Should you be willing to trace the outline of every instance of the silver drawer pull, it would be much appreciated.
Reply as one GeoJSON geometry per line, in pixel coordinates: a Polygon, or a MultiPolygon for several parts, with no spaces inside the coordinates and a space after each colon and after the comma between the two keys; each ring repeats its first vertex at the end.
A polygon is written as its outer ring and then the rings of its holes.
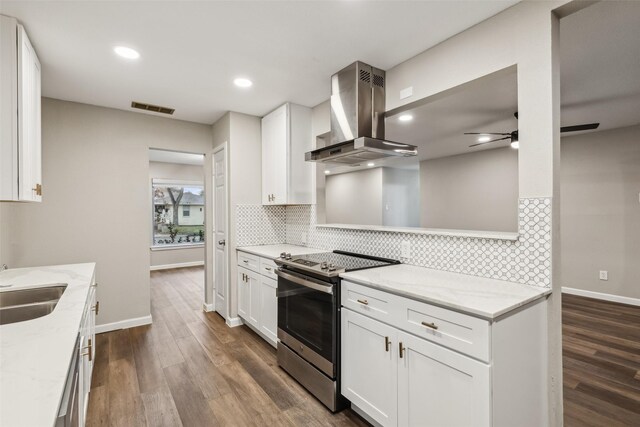
{"type": "Polygon", "coordinates": [[[428,323],[423,321],[421,324],[426,327],[436,330],[438,329],[438,326],[434,323],[428,323]]]}
{"type": "Polygon", "coordinates": [[[265,267],[265,270],[270,271],[272,271],[272,268],[268,267],[265,267]]]}
{"type": "Polygon", "coordinates": [[[249,261],[247,260],[243,260],[244,263],[249,263],[249,261]]]}
{"type": "Polygon", "coordinates": [[[369,304],[367,300],[363,300],[357,299],[357,302],[364,305],[368,305],[369,304]]]}

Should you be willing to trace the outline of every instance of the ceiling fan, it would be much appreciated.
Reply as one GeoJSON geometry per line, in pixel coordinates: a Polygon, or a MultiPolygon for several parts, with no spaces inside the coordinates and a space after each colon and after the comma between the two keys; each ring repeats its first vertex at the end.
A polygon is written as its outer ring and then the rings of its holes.
{"type": "MultiPolygon", "coordinates": [[[[469,146],[469,148],[509,139],[512,147],[517,149],[519,145],[518,130],[513,130],[515,131],[504,133],[482,132],[468,132],[463,134],[468,135],[482,135],[488,138],[491,136],[498,136],[494,139],[483,140],[469,146]]],[[[561,127],[560,132],[562,133],[573,132],[597,129],[601,123],[589,123],[585,124],[561,127]]],[[[514,112],[515,119],[518,119],[518,112],[514,112]]]]}

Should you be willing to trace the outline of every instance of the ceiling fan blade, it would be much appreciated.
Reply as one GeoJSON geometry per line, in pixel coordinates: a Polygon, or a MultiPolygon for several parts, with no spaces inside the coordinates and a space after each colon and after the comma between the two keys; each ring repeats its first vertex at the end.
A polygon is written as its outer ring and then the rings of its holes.
{"type": "Polygon", "coordinates": [[[508,137],[500,138],[485,142],[479,143],[474,144],[469,146],[469,148],[473,147],[487,144],[503,140],[506,140],[511,138],[509,135],[508,137]]]}
{"type": "Polygon", "coordinates": [[[597,129],[599,127],[600,123],[588,123],[590,124],[586,124],[570,126],[561,127],[561,132],[573,132],[580,131],[597,129]]]}
{"type": "Polygon", "coordinates": [[[510,135],[510,133],[500,133],[482,132],[466,132],[465,135],[510,135]]]}

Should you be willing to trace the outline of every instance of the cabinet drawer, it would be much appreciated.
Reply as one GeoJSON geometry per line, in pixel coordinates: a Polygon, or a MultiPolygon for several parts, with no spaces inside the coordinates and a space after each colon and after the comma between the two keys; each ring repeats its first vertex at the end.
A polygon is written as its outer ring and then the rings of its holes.
{"type": "Polygon", "coordinates": [[[341,283],[341,304],[345,307],[349,308],[356,312],[382,321],[397,326],[399,319],[399,302],[400,298],[392,294],[374,289],[344,280],[341,283]]]}
{"type": "Polygon", "coordinates": [[[485,362],[489,362],[489,325],[488,321],[436,306],[401,297],[402,303],[401,307],[399,328],[425,339],[453,349],[485,362]]]}
{"type": "Polygon", "coordinates": [[[277,280],[277,276],[275,272],[277,266],[273,260],[268,258],[260,258],[260,267],[259,269],[261,274],[270,278],[277,280]]]}
{"type": "Polygon", "coordinates": [[[258,256],[239,251],[238,252],[238,265],[246,268],[250,270],[255,272],[260,273],[259,258],[258,256]]]}

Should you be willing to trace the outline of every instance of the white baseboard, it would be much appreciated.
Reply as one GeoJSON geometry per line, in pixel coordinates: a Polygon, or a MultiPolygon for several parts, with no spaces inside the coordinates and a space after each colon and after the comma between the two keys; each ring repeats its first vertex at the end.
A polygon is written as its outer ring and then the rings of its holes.
{"type": "Polygon", "coordinates": [[[163,270],[167,269],[182,268],[187,267],[202,266],[204,265],[204,261],[197,261],[193,262],[189,262],[181,263],[170,264],[160,265],[150,266],[150,271],[163,270]]]}
{"type": "Polygon", "coordinates": [[[117,330],[124,329],[150,324],[152,323],[152,315],[142,317],[129,319],[122,321],[99,325],[96,325],[95,330],[96,333],[102,333],[117,330]]]}
{"type": "Polygon", "coordinates": [[[226,324],[230,327],[235,327],[243,325],[243,322],[241,318],[240,317],[237,317],[233,318],[229,318],[226,320],[226,324]]]}
{"type": "Polygon", "coordinates": [[[586,297],[608,301],[631,305],[640,306],[640,299],[636,298],[627,297],[604,293],[597,292],[578,289],[565,287],[562,287],[562,292],[569,294],[586,297]]]}
{"type": "Polygon", "coordinates": [[[215,311],[214,305],[212,304],[203,303],[203,311],[206,312],[211,312],[215,311]]]}

